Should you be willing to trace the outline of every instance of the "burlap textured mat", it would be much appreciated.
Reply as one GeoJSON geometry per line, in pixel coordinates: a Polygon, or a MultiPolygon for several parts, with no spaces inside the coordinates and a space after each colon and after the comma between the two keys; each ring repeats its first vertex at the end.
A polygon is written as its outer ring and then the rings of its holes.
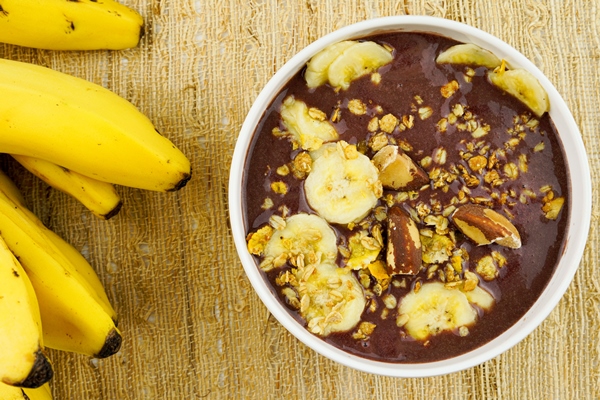
{"type": "Polygon", "coordinates": [[[18,182],[33,209],[49,227],[79,247],[98,271],[118,312],[125,341],[119,354],[101,361],[59,352],[50,352],[56,371],[52,386],[55,399],[242,399],[600,399],[600,340],[599,217],[598,190],[600,186],[600,6],[597,1],[578,0],[518,1],[474,0],[330,1],[121,0],[144,15],[148,30],[139,48],[118,52],[48,52],[0,44],[0,56],[45,65],[101,84],[133,102],[191,159],[195,176],[186,188],[176,193],[162,194],[118,187],[126,202],[118,217],[100,222],[69,197],[50,189],[6,158],[1,165],[18,182]],[[478,367],[446,376],[428,379],[395,379],[365,374],[336,364],[312,352],[284,330],[269,314],[251,288],[236,255],[228,227],[227,192],[229,165],[238,131],[256,94],[278,68],[302,47],[332,30],[367,18],[402,14],[434,15],[471,24],[505,40],[533,60],[550,79],[571,107],[589,154],[594,184],[594,212],[589,241],[581,266],[569,290],[552,314],[531,336],[506,353],[478,367]]]}

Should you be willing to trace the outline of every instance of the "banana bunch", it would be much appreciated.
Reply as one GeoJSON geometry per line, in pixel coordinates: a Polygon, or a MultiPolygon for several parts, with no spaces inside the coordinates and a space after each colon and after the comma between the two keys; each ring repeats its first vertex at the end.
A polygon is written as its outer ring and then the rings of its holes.
{"type": "Polygon", "coordinates": [[[155,191],[175,191],[185,186],[191,176],[190,162],[172,142],[158,133],[150,120],[129,102],[116,94],[96,84],[48,68],[15,61],[0,59],[0,92],[4,100],[0,100],[0,152],[11,154],[20,164],[50,185],[72,196],[83,204],[95,215],[107,219],[115,215],[121,207],[121,200],[113,185],[120,185],[155,191]]]}
{"type": "Polygon", "coordinates": [[[113,0],[79,0],[75,1],[57,0],[3,0],[0,6],[0,42],[35,48],[51,50],[120,50],[137,46],[144,33],[144,24],[142,16],[136,11],[113,0]]]}
{"type": "MultiPolygon", "coordinates": [[[[161,192],[176,191],[185,186],[191,177],[191,163],[173,143],[159,133],[149,119],[128,101],[101,86],[51,69],[22,62],[0,59],[0,152],[12,156],[20,165],[52,187],[71,196],[100,218],[108,219],[118,213],[122,204],[116,185],[161,192]]],[[[119,351],[123,339],[117,325],[117,316],[95,271],[78,250],[44,225],[28,208],[16,185],[0,170],[0,399],[52,399],[48,383],[53,377],[52,364],[47,356],[46,348],[72,352],[98,358],[109,357],[119,351]]],[[[119,50],[137,46],[144,32],[144,19],[135,11],[113,0],[0,0],[0,42],[47,50],[119,50]]]]}
{"type": "Polygon", "coordinates": [[[127,186],[156,191],[174,191],[184,186],[190,178],[190,162],[175,145],[157,132],[151,121],[132,104],[111,91],[93,83],[47,68],[22,62],[0,59],[0,91],[4,100],[0,102],[0,152],[39,158],[97,180],[127,186]]]}
{"type": "MultiPolygon", "coordinates": [[[[122,338],[117,326],[117,316],[95,271],[79,251],[47,227],[28,209],[18,188],[4,173],[0,172],[0,297],[0,386],[0,398],[25,398],[20,391],[12,388],[22,388],[29,398],[36,398],[27,391],[45,385],[53,376],[52,365],[45,352],[46,348],[68,351],[98,358],[110,357],[120,349],[122,338]]],[[[45,389],[36,389],[39,398],[44,398],[45,389]]]]}

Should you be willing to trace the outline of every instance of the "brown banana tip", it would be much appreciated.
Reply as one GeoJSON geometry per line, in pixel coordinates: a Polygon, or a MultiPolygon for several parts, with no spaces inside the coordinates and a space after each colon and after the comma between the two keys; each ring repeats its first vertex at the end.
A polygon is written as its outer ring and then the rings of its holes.
{"type": "Polygon", "coordinates": [[[111,210],[107,213],[102,216],[103,218],[103,219],[107,220],[113,217],[118,214],[122,207],[123,203],[121,200],[120,200],[116,206],[111,210]]]}
{"type": "Polygon", "coordinates": [[[97,358],[106,358],[115,354],[119,351],[122,343],[122,337],[120,333],[116,329],[112,329],[108,334],[105,341],[104,345],[100,351],[94,356],[97,358]]]}
{"type": "Polygon", "coordinates": [[[143,23],[141,26],[140,24],[139,40],[140,42],[142,38],[145,34],[145,26],[143,23]]]}
{"type": "Polygon", "coordinates": [[[167,190],[169,192],[177,191],[183,188],[188,183],[192,176],[190,170],[190,173],[186,173],[184,174],[182,179],[171,189],[167,190]]]}
{"type": "Polygon", "coordinates": [[[30,388],[34,389],[39,387],[51,380],[54,374],[52,365],[40,348],[35,354],[35,359],[34,364],[28,376],[21,383],[14,385],[25,388],[30,388]]]}

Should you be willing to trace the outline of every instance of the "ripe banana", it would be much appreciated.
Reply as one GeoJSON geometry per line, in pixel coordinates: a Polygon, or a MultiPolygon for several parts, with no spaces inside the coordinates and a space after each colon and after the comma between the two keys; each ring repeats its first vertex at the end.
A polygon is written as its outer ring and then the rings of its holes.
{"type": "Polygon", "coordinates": [[[306,104],[300,100],[296,100],[293,96],[289,96],[284,101],[281,107],[280,113],[282,118],[282,122],[291,135],[293,139],[302,149],[310,151],[317,150],[323,143],[337,140],[338,134],[334,127],[328,121],[317,119],[312,117],[306,104]]]}
{"type": "Polygon", "coordinates": [[[48,383],[45,384],[38,388],[21,388],[8,385],[0,382],[0,399],[5,400],[52,400],[52,396],[50,388],[48,383]]]}
{"type": "Polygon", "coordinates": [[[134,10],[113,0],[82,0],[72,1],[50,0],[2,0],[0,7],[0,42],[42,49],[55,50],[97,50],[101,49],[118,50],[137,46],[144,32],[144,25],[142,16],[134,10]]]}
{"type": "Polygon", "coordinates": [[[528,71],[520,68],[516,69],[506,70],[504,60],[499,67],[488,73],[488,78],[491,83],[519,100],[528,107],[529,107],[534,114],[540,117],[546,112],[549,111],[550,105],[547,93],[538,80],[528,71]]]}
{"type": "Polygon", "coordinates": [[[501,65],[501,61],[495,54],[472,43],[464,44],[455,45],[440,53],[436,59],[437,64],[462,64],[477,67],[482,66],[493,69],[501,65]]]}
{"type": "Polygon", "coordinates": [[[44,348],[40,312],[35,292],[27,275],[18,261],[8,247],[4,240],[0,236],[0,381],[8,385],[23,387],[38,387],[51,379],[53,375],[52,365],[44,354],[44,348]]]}
{"type": "Polygon", "coordinates": [[[0,399],[7,400],[24,400],[27,398],[22,388],[9,385],[0,382],[0,399]]]}
{"type": "Polygon", "coordinates": [[[49,384],[46,384],[41,387],[34,389],[22,389],[26,396],[25,399],[34,400],[52,400],[52,393],[49,384]]]}
{"type": "Polygon", "coordinates": [[[398,310],[400,315],[407,315],[407,321],[404,327],[409,335],[418,340],[425,340],[444,331],[454,331],[464,327],[468,327],[475,323],[478,316],[477,310],[473,307],[471,303],[488,310],[494,303],[493,297],[486,291],[478,286],[473,290],[464,292],[458,288],[447,288],[442,282],[429,282],[422,285],[418,291],[412,291],[401,299],[398,310]]]}
{"type": "Polygon", "coordinates": [[[0,188],[11,200],[20,205],[24,207],[26,206],[26,202],[24,197],[19,189],[9,176],[5,174],[1,169],[0,171],[0,188]]]}
{"type": "Polygon", "coordinates": [[[82,79],[32,64],[0,59],[0,140],[0,152],[40,158],[100,181],[143,189],[159,191],[173,191],[182,188],[191,177],[190,162],[174,144],[157,132],[149,119],[126,100],[105,88],[82,79]]]}
{"type": "Polygon", "coordinates": [[[337,256],[338,251],[337,246],[337,236],[333,230],[324,219],[316,215],[300,213],[290,217],[285,220],[285,227],[276,230],[272,235],[265,247],[264,252],[265,257],[270,257],[275,260],[283,254],[287,256],[286,258],[295,257],[301,254],[307,262],[315,255],[322,255],[318,260],[313,260],[313,262],[329,261],[334,262],[337,256]]]}
{"type": "Polygon", "coordinates": [[[50,348],[61,350],[70,351],[100,358],[110,356],[119,350],[122,338],[110,314],[106,312],[104,306],[97,300],[97,296],[84,281],[79,279],[70,272],[75,269],[70,262],[57,248],[44,232],[21,207],[14,203],[0,190],[0,230],[9,248],[19,259],[31,281],[38,299],[45,345],[50,348]]]}
{"type": "Polygon", "coordinates": [[[49,229],[39,220],[35,214],[28,209],[21,192],[10,178],[0,170],[0,191],[18,207],[25,217],[37,226],[56,247],[56,251],[59,251],[70,263],[63,263],[63,265],[73,277],[74,277],[92,293],[94,297],[117,324],[117,315],[108,298],[102,283],[93,267],[89,263],[77,249],[53,231],[49,229]]]}
{"type": "Polygon", "coordinates": [[[22,400],[26,399],[24,392],[21,388],[5,384],[0,381],[0,398],[4,400],[22,400]]]}
{"type": "Polygon", "coordinates": [[[315,210],[326,220],[331,223],[346,224],[359,221],[368,214],[375,205],[382,194],[382,185],[378,178],[379,172],[368,157],[358,152],[355,145],[350,145],[343,140],[336,143],[325,145],[319,150],[320,155],[314,160],[311,171],[305,181],[304,188],[309,205],[315,210]]]}
{"type": "Polygon", "coordinates": [[[338,267],[330,261],[315,265],[309,265],[304,268],[298,268],[296,275],[298,283],[296,289],[300,298],[300,314],[305,319],[309,331],[320,336],[327,336],[334,332],[341,332],[350,330],[359,322],[365,308],[366,302],[362,287],[358,281],[348,269],[338,267]]]}
{"type": "Polygon", "coordinates": [[[115,188],[111,183],[99,181],[80,174],[50,162],[37,158],[20,155],[12,155],[17,161],[20,164],[33,174],[38,177],[52,187],[65,193],[76,199],[95,215],[103,219],[108,220],[119,212],[122,205],[121,199],[115,188]]]}

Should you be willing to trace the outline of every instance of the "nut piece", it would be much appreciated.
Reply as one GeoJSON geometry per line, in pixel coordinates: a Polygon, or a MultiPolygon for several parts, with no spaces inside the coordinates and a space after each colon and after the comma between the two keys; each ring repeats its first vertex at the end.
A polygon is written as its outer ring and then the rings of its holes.
{"type": "Polygon", "coordinates": [[[426,172],[401,150],[398,146],[392,145],[387,145],[377,152],[373,158],[373,162],[380,172],[379,177],[384,188],[388,189],[406,191],[416,190],[429,183],[429,178],[426,172]]]}
{"type": "Polygon", "coordinates": [[[386,260],[390,275],[402,274],[403,275],[416,275],[421,268],[422,254],[419,231],[415,223],[406,212],[396,206],[389,209],[388,214],[387,247],[386,260]]]}
{"type": "Polygon", "coordinates": [[[457,208],[452,215],[452,221],[460,231],[472,240],[478,245],[485,245],[495,243],[510,248],[517,249],[521,247],[521,239],[519,233],[514,225],[506,218],[497,212],[489,208],[480,205],[472,204],[467,204],[457,208]]]}

